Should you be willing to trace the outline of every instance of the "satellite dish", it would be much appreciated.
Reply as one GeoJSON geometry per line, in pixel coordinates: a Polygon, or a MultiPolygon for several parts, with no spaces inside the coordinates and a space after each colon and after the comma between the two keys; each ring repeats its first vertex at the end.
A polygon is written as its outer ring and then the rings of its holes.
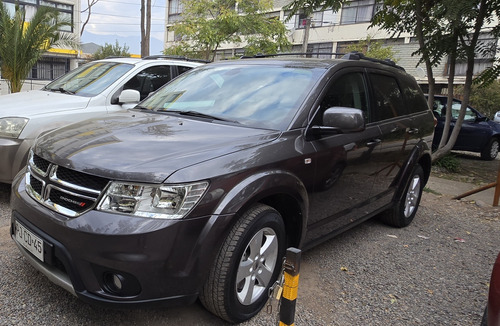
{"type": "Polygon", "coordinates": [[[426,77],[426,73],[424,69],[421,67],[417,67],[415,72],[415,76],[421,78],[422,78],[426,77]]]}

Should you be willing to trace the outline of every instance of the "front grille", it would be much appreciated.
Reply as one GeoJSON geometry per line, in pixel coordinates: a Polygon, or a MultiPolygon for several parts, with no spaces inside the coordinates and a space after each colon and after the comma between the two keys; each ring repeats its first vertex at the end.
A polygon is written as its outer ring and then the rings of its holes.
{"type": "Polygon", "coordinates": [[[70,217],[76,217],[92,209],[96,206],[102,192],[106,187],[110,180],[103,178],[72,170],[52,163],[30,152],[30,156],[26,178],[27,190],[28,194],[37,201],[53,210],[70,217]]]}

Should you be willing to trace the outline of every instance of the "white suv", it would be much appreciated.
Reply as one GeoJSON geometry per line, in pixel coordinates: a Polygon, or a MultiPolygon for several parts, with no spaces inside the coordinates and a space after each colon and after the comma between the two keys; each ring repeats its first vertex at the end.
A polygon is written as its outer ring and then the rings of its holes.
{"type": "Polygon", "coordinates": [[[182,73],[203,63],[187,60],[172,59],[164,56],[153,56],[142,59],[132,58],[116,58],[94,61],[84,65],[68,73],[39,90],[11,94],[0,96],[0,183],[11,183],[14,177],[25,165],[29,148],[40,133],[96,116],[110,113],[129,108],[133,106],[166,83],[182,73]]]}
{"type": "Polygon", "coordinates": [[[500,111],[497,111],[494,116],[494,121],[496,122],[500,122],[500,111]]]}

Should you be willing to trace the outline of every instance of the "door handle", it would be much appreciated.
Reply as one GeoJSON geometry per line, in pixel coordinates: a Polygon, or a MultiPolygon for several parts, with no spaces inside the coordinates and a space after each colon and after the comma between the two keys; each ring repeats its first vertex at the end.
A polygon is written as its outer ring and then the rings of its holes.
{"type": "Polygon", "coordinates": [[[366,143],[366,146],[369,147],[374,147],[381,143],[381,139],[374,139],[366,143]]]}

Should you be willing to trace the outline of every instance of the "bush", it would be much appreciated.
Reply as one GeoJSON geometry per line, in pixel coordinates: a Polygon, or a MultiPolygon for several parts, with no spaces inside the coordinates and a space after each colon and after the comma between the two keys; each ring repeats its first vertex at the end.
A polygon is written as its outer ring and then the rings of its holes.
{"type": "Polygon", "coordinates": [[[454,155],[452,154],[448,154],[433,162],[434,165],[446,170],[451,173],[455,173],[459,172],[460,168],[460,162],[458,158],[454,155]]]}

